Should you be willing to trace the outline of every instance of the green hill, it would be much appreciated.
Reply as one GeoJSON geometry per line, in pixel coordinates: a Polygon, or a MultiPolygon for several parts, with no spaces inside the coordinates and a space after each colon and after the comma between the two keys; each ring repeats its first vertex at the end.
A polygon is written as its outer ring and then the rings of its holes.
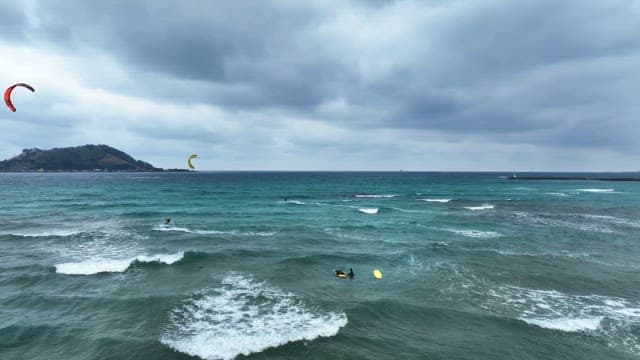
{"type": "Polygon", "coordinates": [[[164,171],[160,168],[157,168],[146,162],[138,160],[123,152],[107,145],[84,145],[84,146],[60,148],[55,148],[48,150],[43,150],[36,148],[28,149],[24,149],[22,153],[12,158],[0,162],[0,171],[9,172],[32,171],[132,171],[139,172],[164,171]]]}

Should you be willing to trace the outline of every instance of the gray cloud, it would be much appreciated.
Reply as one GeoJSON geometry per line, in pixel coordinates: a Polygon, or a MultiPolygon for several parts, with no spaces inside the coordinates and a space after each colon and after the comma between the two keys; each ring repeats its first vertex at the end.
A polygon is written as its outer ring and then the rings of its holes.
{"type": "MultiPolygon", "coordinates": [[[[20,3],[0,3],[0,37],[8,41],[80,57],[100,56],[112,62],[122,76],[116,79],[91,68],[81,69],[85,83],[117,93],[181,106],[210,105],[230,114],[247,113],[262,114],[278,123],[271,134],[247,132],[244,139],[230,141],[206,128],[180,129],[179,122],[159,128],[131,124],[127,131],[144,133],[145,137],[176,141],[189,138],[204,143],[274,146],[273,138],[297,136],[278,120],[302,118],[353,132],[386,129],[425,131],[444,140],[470,138],[503,146],[542,147],[612,151],[628,155],[638,152],[637,99],[633,98],[640,80],[640,6],[631,1],[561,1],[542,0],[492,1],[376,1],[372,0],[308,2],[288,1],[255,2],[243,1],[104,1],[98,2],[40,0],[21,7],[20,3]]],[[[361,147],[357,144],[344,145],[325,138],[293,139],[289,151],[304,152],[304,148],[343,151],[361,147]]],[[[84,120],[53,112],[44,120],[29,112],[27,120],[40,124],[48,120],[61,126],[84,120]]],[[[396,147],[393,156],[400,157],[402,146],[396,147]]],[[[421,153],[416,147],[407,152],[421,153]]]]}
{"type": "Polygon", "coordinates": [[[7,41],[22,41],[25,39],[28,20],[25,14],[20,10],[18,6],[8,2],[2,2],[0,5],[0,39],[7,41]]]}

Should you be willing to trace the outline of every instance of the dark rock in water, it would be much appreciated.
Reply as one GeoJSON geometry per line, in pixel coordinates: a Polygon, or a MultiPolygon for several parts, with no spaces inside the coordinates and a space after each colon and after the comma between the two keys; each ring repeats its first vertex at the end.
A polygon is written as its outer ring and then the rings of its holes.
{"type": "Polygon", "coordinates": [[[34,171],[130,171],[139,172],[164,171],[160,168],[157,168],[146,162],[138,160],[123,152],[107,145],[84,145],[84,146],[60,148],[55,148],[48,150],[43,150],[36,148],[28,149],[24,149],[22,153],[8,160],[0,161],[0,171],[7,172],[34,171]]]}

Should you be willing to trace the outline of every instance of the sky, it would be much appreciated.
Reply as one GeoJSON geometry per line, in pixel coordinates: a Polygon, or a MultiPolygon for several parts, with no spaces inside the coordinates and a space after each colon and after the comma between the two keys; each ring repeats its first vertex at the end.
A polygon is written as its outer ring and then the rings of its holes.
{"type": "Polygon", "coordinates": [[[139,0],[105,1],[65,0],[0,0],[0,84],[27,83],[37,89],[34,94],[23,88],[15,89],[12,99],[18,111],[0,110],[0,159],[10,158],[31,147],[44,149],[89,144],[107,144],[161,168],[185,168],[188,155],[199,154],[194,163],[201,170],[553,171],[640,171],[640,0],[448,0],[392,1],[378,0],[194,1],[139,0]]]}

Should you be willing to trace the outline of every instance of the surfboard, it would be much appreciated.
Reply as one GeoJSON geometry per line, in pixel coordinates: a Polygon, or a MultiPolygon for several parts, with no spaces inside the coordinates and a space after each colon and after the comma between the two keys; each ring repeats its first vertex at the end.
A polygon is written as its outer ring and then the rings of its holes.
{"type": "Polygon", "coordinates": [[[375,270],[374,268],[373,273],[374,278],[378,279],[382,279],[382,274],[380,270],[376,269],[375,270]]]}

